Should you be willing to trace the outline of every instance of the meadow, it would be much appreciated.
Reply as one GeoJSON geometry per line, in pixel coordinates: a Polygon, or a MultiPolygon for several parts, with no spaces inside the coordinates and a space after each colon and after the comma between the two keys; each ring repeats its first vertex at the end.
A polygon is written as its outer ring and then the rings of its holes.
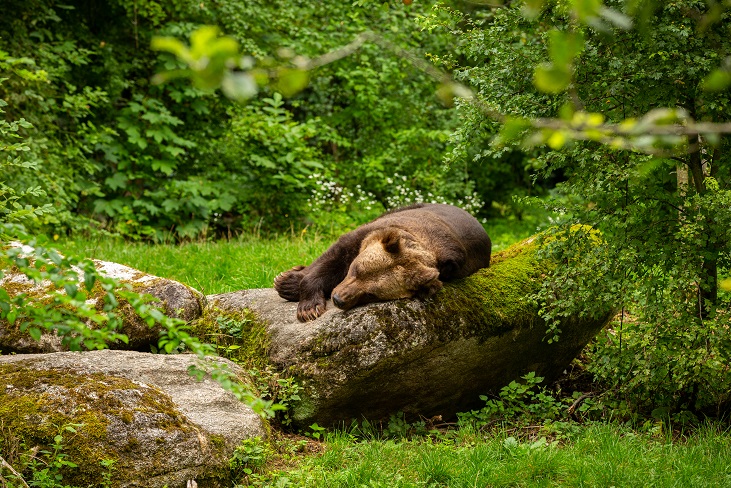
{"type": "Polygon", "coordinates": [[[672,434],[657,426],[643,433],[624,425],[610,422],[568,426],[566,437],[560,440],[542,435],[535,428],[533,436],[521,437],[517,431],[507,426],[488,432],[480,432],[465,426],[446,435],[415,439],[359,440],[346,432],[336,432],[325,437],[324,453],[302,459],[293,469],[282,471],[263,471],[263,475],[250,477],[250,484],[268,486],[366,487],[699,487],[716,487],[731,486],[731,437],[728,432],[707,425],[691,435],[672,439],[672,434]]]}

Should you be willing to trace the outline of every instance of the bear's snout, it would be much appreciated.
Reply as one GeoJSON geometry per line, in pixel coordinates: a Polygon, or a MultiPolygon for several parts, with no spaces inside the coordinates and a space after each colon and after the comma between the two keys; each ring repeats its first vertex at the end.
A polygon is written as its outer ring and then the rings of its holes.
{"type": "Polygon", "coordinates": [[[359,294],[351,295],[347,291],[334,292],[331,297],[334,305],[338,308],[342,310],[348,310],[361,304],[363,295],[359,294]]]}
{"type": "Polygon", "coordinates": [[[345,307],[345,303],[340,297],[338,294],[333,294],[332,297],[333,304],[337,307],[342,309],[345,307]]]}
{"type": "Polygon", "coordinates": [[[369,303],[365,299],[367,295],[360,290],[357,282],[354,279],[346,280],[335,288],[332,293],[331,296],[333,303],[337,308],[344,310],[348,310],[364,303],[369,303]]]}

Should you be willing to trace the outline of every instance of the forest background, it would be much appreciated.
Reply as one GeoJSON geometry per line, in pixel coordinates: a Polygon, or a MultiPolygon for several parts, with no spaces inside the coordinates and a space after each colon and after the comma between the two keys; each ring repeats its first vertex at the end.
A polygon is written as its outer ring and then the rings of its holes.
{"type": "MultiPolygon", "coordinates": [[[[600,304],[613,303],[621,313],[618,324],[600,336],[589,357],[589,370],[608,390],[611,408],[626,415],[640,413],[682,421],[727,414],[731,403],[729,296],[723,285],[728,274],[731,221],[729,132],[700,124],[727,124],[730,111],[731,34],[727,2],[700,1],[519,2],[500,7],[468,2],[205,2],[5,0],[0,25],[2,174],[0,188],[2,221],[22,223],[28,232],[58,237],[94,233],[155,242],[179,242],[314,228],[337,235],[395,206],[422,200],[459,204],[484,221],[501,217],[522,218],[529,203],[543,203],[547,223],[560,236],[545,251],[561,264],[535,299],[549,325],[563,315],[599,313],[600,304]],[[244,57],[236,71],[296,69],[299,57],[314,58],[348,44],[363,31],[372,31],[386,43],[366,43],[350,55],[310,71],[298,90],[274,77],[258,86],[236,86],[250,94],[243,104],[182,78],[156,85],[154,75],[186,67],[184,60],[150,47],[154,36],[190,39],[201,25],[214,25],[237,42],[244,57]],[[453,80],[439,83],[410,57],[428,60],[453,80]],[[472,98],[451,99],[461,86],[469,87],[472,98]],[[602,232],[602,239],[577,224],[588,224],[602,232]]],[[[553,326],[547,340],[560,340],[560,331],[553,326]]]]}

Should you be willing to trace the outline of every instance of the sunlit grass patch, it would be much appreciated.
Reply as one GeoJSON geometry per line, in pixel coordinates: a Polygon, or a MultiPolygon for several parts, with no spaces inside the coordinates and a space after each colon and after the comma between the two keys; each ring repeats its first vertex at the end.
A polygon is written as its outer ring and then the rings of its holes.
{"type": "Polygon", "coordinates": [[[271,287],[275,275],[298,264],[308,264],[326,249],[330,242],[325,238],[316,235],[304,238],[294,238],[282,236],[272,239],[264,239],[248,236],[225,241],[197,242],[178,244],[156,244],[134,243],[111,239],[99,240],[69,240],[56,243],[62,251],[88,257],[121,263],[155,275],[180,281],[207,294],[222,293],[245,289],[271,287]]]}
{"type": "Polygon", "coordinates": [[[708,487],[731,486],[731,435],[711,427],[701,429],[689,437],[673,441],[663,436],[637,432],[615,423],[594,423],[580,428],[575,439],[562,443],[512,437],[510,429],[487,434],[401,440],[358,440],[346,433],[336,432],[326,437],[324,454],[307,458],[294,470],[265,474],[259,482],[288,486],[340,487],[494,487],[507,486],[530,487],[586,487],[603,486],[708,487]]]}

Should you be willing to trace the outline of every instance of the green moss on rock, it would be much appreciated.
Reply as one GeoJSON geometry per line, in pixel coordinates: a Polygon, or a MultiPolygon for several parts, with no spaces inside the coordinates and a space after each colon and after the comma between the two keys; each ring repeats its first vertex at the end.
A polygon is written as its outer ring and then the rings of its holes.
{"type": "Polygon", "coordinates": [[[490,267],[481,270],[471,276],[446,285],[429,306],[429,310],[435,317],[434,323],[447,330],[449,336],[471,337],[475,336],[482,340],[518,327],[531,327],[539,323],[536,304],[526,299],[538,290],[541,283],[541,275],[548,271],[547,265],[539,261],[536,256],[537,247],[533,238],[515,245],[496,255],[490,267]],[[450,318],[456,316],[462,317],[469,316],[470,320],[457,323],[450,318]]]}
{"type": "Polygon", "coordinates": [[[268,334],[266,325],[253,311],[246,309],[235,311],[226,311],[219,308],[211,307],[206,309],[200,318],[190,323],[191,332],[202,341],[213,344],[217,347],[219,355],[235,362],[246,369],[254,369],[263,370],[270,364],[268,354],[270,346],[270,338],[268,334]]]}
{"type": "MultiPolygon", "coordinates": [[[[10,463],[21,469],[23,455],[33,450],[49,450],[56,435],[63,434],[63,453],[79,467],[66,467],[61,470],[64,482],[79,486],[97,486],[102,483],[104,470],[100,462],[111,459],[116,462],[113,478],[115,486],[131,479],[140,479],[140,474],[135,466],[134,458],[141,455],[141,442],[136,436],[143,428],[164,433],[161,451],[155,454],[163,466],[166,455],[165,445],[181,435],[197,438],[196,429],[176,407],[169,397],[154,388],[137,384],[127,379],[101,374],[82,374],[52,369],[32,369],[14,364],[0,366],[0,454],[10,463]],[[74,425],[75,432],[66,431],[63,427],[74,425]]],[[[214,442],[213,456],[220,455],[224,448],[214,442]]]]}

